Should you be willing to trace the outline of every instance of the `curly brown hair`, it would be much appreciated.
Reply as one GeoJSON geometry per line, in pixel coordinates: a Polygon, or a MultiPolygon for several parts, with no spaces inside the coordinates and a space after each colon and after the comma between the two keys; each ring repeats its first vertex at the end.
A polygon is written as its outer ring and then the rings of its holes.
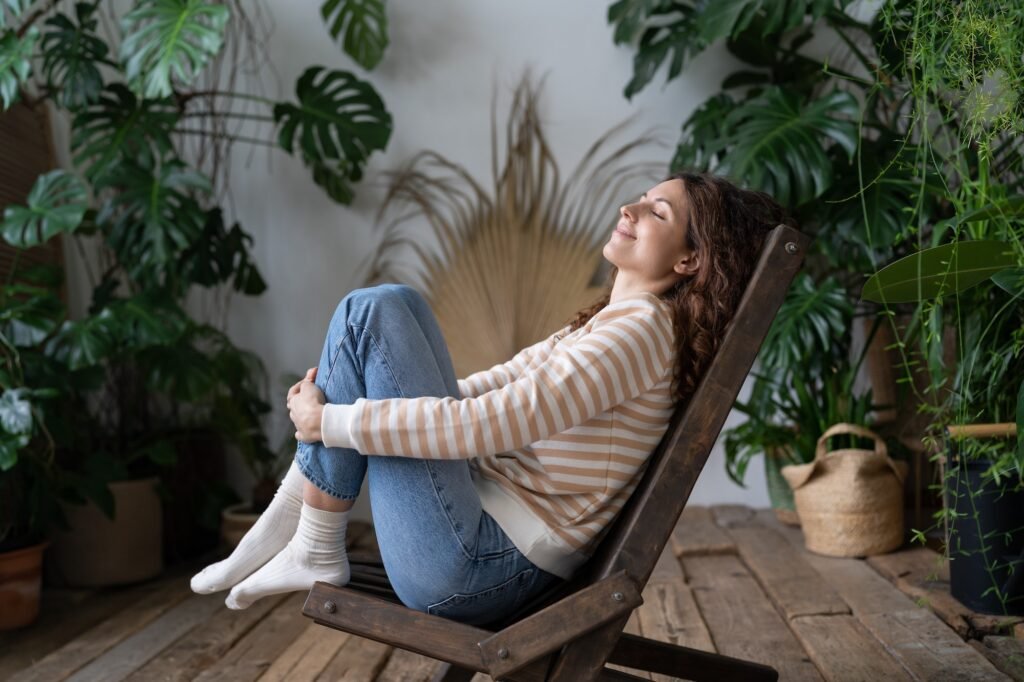
{"type": "MultiPolygon", "coordinates": [[[[766,237],[773,228],[782,223],[796,227],[795,221],[778,202],[764,192],[742,189],[723,177],[706,173],[678,172],[667,176],[664,181],[678,179],[683,181],[689,207],[686,246],[698,254],[699,270],[695,275],[682,280],[659,296],[672,310],[677,353],[672,389],[677,407],[688,403],[716,352],[750,279],[766,237]]],[[[612,266],[606,292],[592,305],[579,311],[571,322],[567,333],[577,330],[609,303],[612,289],[618,269],[612,266]]]]}

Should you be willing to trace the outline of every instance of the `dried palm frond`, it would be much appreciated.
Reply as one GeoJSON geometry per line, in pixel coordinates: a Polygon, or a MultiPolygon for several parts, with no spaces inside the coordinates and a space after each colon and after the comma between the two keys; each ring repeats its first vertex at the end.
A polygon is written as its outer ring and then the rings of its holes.
{"type": "Polygon", "coordinates": [[[612,138],[630,124],[628,120],[613,127],[591,146],[566,184],[560,184],[558,168],[542,132],[537,109],[539,88],[532,87],[528,73],[515,90],[506,135],[506,160],[499,165],[495,105],[491,103],[493,191],[489,194],[465,169],[432,151],[419,152],[404,168],[386,173],[390,183],[378,220],[396,207],[412,207],[383,229],[381,242],[369,269],[366,283],[403,282],[418,288],[430,302],[449,347],[457,375],[462,377],[508,359],[520,350],[566,325],[578,310],[596,301],[603,290],[603,248],[618,218],[617,205],[665,171],[665,163],[622,163],[623,157],[657,141],[649,132],[618,146],[597,160],[612,138]],[[411,278],[403,274],[389,256],[403,246],[411,248],[419,262],[411,278]],[[408,235],[409,221],[426,218],[437,246],[429,246],[408,235]]]}

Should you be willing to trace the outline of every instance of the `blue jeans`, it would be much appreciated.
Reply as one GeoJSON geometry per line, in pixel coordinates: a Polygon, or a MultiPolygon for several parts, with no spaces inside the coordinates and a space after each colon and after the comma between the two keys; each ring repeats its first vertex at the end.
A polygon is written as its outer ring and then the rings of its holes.
{"type": "MultiPolygon", "coordinates": [[[[320,442],[299,444],[295,460],[304,476],[321,490],[339,499],[355,499],[367,474],[373,522],[385,570],[398,597],[410,608],[480,626],[508,615],[534,595],[562,579],[535,566],[517,549],[490,515],[484,512],[471,479],[468,460],[443,460],[362,454],[351,448],[329,448],[320,442]]],[[[352,404],[359,396],[370,399],[431,396],[461,396],[445,341],[426,300],[410,286],[384,284],[351,292],[339,304],[330,322],[315,380],[329,403],[352,404]]]]}

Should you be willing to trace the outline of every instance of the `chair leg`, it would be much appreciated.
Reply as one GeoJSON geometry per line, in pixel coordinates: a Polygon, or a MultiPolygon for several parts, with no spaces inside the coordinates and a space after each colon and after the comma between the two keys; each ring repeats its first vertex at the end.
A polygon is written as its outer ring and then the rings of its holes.
{"type": "Polygon", "coordinates": [[[430,682],[468,682],[476,674],[473,670],[462,668],[450,663],[445,663],[437,672],[430,682]]]}
{"type": "Polygon", "coordinates": [[[624,633],[617,642],[608,662],[646,671],[683,677],[694,682],[739,682],[756,681],[773,682],[778,679],[778,673],[773,667],[753,662],[624,633]]]}

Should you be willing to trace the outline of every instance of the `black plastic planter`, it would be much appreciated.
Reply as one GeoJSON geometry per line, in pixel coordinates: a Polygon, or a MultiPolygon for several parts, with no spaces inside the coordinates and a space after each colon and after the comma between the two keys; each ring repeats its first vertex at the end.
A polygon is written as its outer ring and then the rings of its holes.
{"type": "Polygon", "coordinates": [[[1024,490],[1015,489],[1018,482],[1014,475],[997,485],[990,479],[983,481],[981,474],[991,466],[990,460],[958,461],[955,457],[957,442],[948,438],[945,494],[947,508],[957,512],[950,525],[950,583],[952,596],[976,612],[1000,615],[1024,615],[1024,490]],[[1005,606],[996,591],[996,585],[1006,601],[1005,606]]]}

